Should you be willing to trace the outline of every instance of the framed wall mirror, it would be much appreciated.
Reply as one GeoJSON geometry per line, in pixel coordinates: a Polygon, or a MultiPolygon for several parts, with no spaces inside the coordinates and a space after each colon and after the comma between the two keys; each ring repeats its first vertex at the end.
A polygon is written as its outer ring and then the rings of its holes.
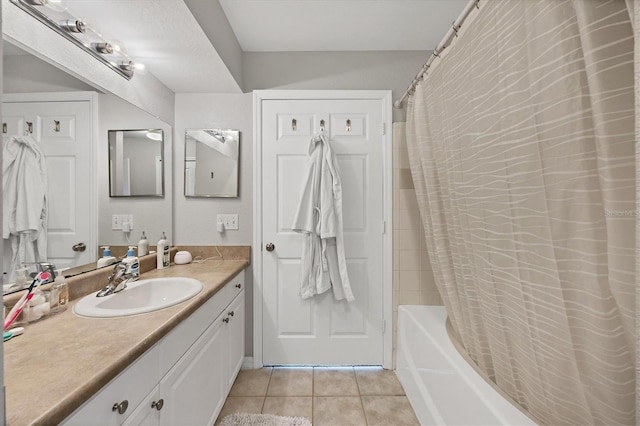
{"type": "Polygon", "coordinates": [[[186,130],[185,143],[185,184],[184,193],[186,197],[238,197],[239,167],[239,154],[240,132],[236,130],[208,129],[186,130]]]}
{"type": "Polygon", "coordinates": [[[141,129],[139,130],[108,130],[109,156],[109,179],[110,197],[164,197],[164,182],[163,131],[159,129],[141,129]]]}

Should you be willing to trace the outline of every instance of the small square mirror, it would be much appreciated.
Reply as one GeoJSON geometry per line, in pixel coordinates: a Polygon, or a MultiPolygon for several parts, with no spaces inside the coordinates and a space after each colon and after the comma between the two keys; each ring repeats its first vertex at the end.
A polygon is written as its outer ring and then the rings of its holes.
{"type": "Polygon", "coordinates": [[[141,130],[108,130],[109,156],[109,177],[110,197],[144,197],[155,196],[160,197],[164,196],[163,133],[162,129],[145,129],[141,130]]]}
{"type": "Polygon", "coordinates": [[[185,143],[185,182],[184,193],[186,197],[238,197],[239,150],[240,134],[239,130],[205,129],[186,130],[185,143]]]}

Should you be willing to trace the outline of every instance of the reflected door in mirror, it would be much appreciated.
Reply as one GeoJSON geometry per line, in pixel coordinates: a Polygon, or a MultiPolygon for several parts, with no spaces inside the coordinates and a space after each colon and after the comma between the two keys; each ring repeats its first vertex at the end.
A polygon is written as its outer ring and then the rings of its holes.
{"type": "Polygon", "coordinates": [[[109,148],[109,173],[110,197],[159,196],[164,196],[163,137],[163,131],[159,129],[150,129],[146,130],[109,130],[108,134],[109,148]]]}
{"type": "Polygon", "coordinates": [[[236,130],[206,129],[186,130],[185,143],[185,197],[238,197],[239,150],[239,142],[240,132],[236,130]]]}

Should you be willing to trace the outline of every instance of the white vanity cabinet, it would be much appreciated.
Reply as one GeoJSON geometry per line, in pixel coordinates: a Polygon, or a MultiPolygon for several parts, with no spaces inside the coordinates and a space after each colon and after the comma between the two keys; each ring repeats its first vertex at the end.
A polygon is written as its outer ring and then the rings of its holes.
{"type": "Polygon", "coordinates": [[[244,359],[244,272],[243,270],[202,306],[173,330],[69,417],[64,422],[69,425],[175,425],[179,424],[200,425],[212,425],[219,413],[244,359]],[[129,406],[122,414],[118,414],[117,405],[126,399],[129,406]],[[128,391],[135,387],[144,389],[133,395],[128,391]]]}

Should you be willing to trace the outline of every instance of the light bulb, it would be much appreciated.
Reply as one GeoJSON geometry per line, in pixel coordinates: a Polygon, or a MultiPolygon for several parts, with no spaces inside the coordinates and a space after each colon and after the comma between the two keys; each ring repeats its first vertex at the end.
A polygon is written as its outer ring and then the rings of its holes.
{"type": "Polygon", "coordinates": [[[115,53],[123,55],[126,55],[127,51],[126,47],[125,47],[124,43],[119,40],[115,39],[110,39],[108,43],[112,46],[115,53]]]}
{"type": "Polygon", "coordinates": [[[134,68],[136,73],[141,75],[145,75],[147,72],[147,70],[145,64],[136,62],[134,62],[134,68]]]}
{"type": "MultiPolygon", "coordinates": [[[[64,0],[44,0],[44,3],[45,7],[55,12],[63,12],[67,11],[68,7],[63,1],[64,0]]],[[[39,1],[41,0],[37,0],[35,1],[39,1]]]]}
{"type": "Polygon", "coordinates": [[[103,54],[111,54],[115,51],[114,50],[110,43],[104,42],[93,42],[95,43],[91,43],[91,48],[95,50],[97,52],[103,54]]]}
{"type": "Polygon", "coordinates": [[[67,20],[63,20],[58,23],[59,27],[64,30],[73,33],[84,33],[86,29],[85,22],[78,20],[69,19],[67,20]]]}

